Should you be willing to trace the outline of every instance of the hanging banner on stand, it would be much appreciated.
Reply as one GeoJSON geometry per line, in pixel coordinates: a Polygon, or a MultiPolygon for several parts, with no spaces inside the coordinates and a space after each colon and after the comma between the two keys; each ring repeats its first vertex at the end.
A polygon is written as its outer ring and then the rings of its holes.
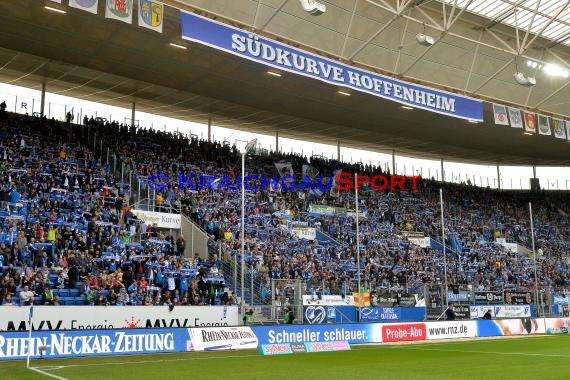
{"type": "Polygon", "coordinates": [[[268,66],[357,91],[366,93],[402,104],[453,117],[483,122],[483,101],[452,93],[431,88],[389,77],[347,65],[267,38],[193,13],[181,11],[182,38],[220,50],[268,66]]]}

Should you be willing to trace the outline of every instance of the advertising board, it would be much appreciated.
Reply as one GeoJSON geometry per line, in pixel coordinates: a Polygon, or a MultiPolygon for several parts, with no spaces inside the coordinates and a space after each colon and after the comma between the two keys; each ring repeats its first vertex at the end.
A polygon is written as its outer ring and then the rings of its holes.
{"type": "MultiPolygon", "coordinates": [[[[124,307],[110,306],[34,306],[33,330],[67,330],[92,329],[143,328],[196,327],[229,326],[238,325],[238,307],[214,306],[176,306],[172,311],[166,306],[128,306],[124,307]]],[[[1,312],[0,325],[0,331],[27,331],[29,327],[29,307],[3,307],[1,312]]]]}
{"type": "MultiPolygon", "coordinates": [[[[110,355],[119,355],[149,353],[181,352],[191,350],[190,337],[187,329],[125,329],[123,330],[82,330],[60,331],[39,331],[34,333],[29,345],[31,358],[47,358],[110,355]],[[46,349],[41,356],[40,348],[45,345],[46,349]]],[[[28,353],[28,332],[6,332],[0,334],[0,360],[25,359],[28,353]]]]}
{"type": "Polygon", "coordinates": [[[234,350],[239,349],[249,349],[258,347],[258,341],[255,335],[252,331],[250,327],[244,326],[236,326],[233,327],[199,328],[188,329],[191,338],[192,346],[194,351],[234,350]]]}

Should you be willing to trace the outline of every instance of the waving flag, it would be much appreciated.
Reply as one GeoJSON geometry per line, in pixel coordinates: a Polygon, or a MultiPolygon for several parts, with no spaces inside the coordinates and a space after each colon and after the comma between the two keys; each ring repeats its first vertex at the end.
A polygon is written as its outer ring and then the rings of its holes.
{"type": "Polygon", "coordinates": [[[281,177],[285,175],[294,175],[294,171],[293,170],[291,161],[287,160],[281,160],[276,162],[275,161],[274,165],[278,172],[281,177]]]}
{"type": "MultiPolygon", "coordinates": [[[[310,165],[304,164],[302,167],[303,177],[308,176],[314,185],[316,182],[318,178],[319,173],[318,169],[310,165]]],[[[311,194],[317,197],[318,197],[322,196],[323,192],[324,191],[320,190],[317,186],[315,188],[311,190],[311,194]]]]}

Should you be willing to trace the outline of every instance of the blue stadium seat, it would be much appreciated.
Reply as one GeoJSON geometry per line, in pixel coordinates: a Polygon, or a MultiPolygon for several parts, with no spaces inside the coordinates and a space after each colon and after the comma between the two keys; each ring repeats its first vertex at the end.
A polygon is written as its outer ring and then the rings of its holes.
{"type": "Polygon", "coordinates": [[[86,303],[86,301],[84,297],[75,297],[73,303],[75,305],[85,305],[86,303]]]}

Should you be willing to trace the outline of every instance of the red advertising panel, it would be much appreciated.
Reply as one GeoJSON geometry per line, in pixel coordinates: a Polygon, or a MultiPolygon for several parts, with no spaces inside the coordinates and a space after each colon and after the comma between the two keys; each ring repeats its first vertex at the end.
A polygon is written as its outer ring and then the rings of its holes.
{"type": "Polygon", "coordinates": [[[392,342],[409,341],[426,340],[427,338],[426,327],[424,323],[409,323],[411,324],[406,324],[388,325],[382,326],[382,342],[392,342]]]}

